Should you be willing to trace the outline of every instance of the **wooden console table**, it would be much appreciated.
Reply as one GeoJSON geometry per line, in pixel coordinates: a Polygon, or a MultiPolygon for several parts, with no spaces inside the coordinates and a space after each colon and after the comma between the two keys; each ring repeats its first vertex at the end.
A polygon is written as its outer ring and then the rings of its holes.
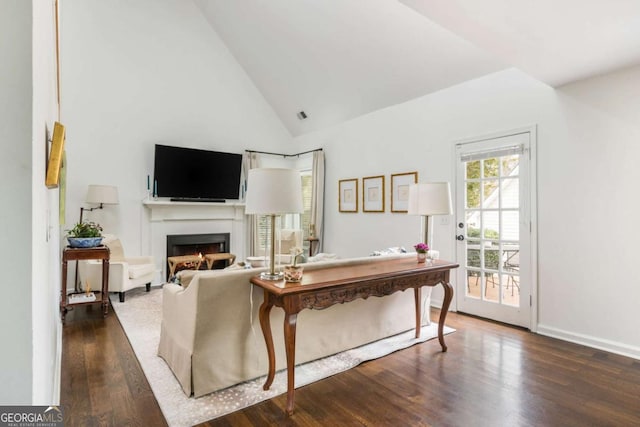
{"type": "Polygon", "coordinates": [[[416,323],[416,338],[420,337],[421,321],[421,287],[426,286],[435,286],[442,283],[445,293],[440,315],[438,329],[438,337],[443,353],[447,350],[444,340],[443,330],[446,317],[453,295],[453,289],[449,282],[450,271],[459,265],[455,263],[437,260],[431,265],[417,263],[414,257],[397,259],[321,269],[305,272],[302,281],[298,283],[262,280],[256,275],[250,282],[264,289],[264,301],[260,308],[259,317],[268,353],[269,371],[263,389],[268,390],[273,381],[275,373],[275,356],[270,321],[270,312],[273,306],[281,307],[285,311],[284,326],[285,347],[287,363],[287,414],[292,415],[294,407],[294,392],[295,342],[297,315],[302,309],[325,309],[335,304],[348,302],[361,298],[365,299],[371,296],[381,297],[412,288],[414,292],[416,323]]]}
{"type": "Polygon", "coordinates": [[[63,250],[62,261],[62,275],[61,290],[60,309],[62,322],[65,322],[65,317],[68,310],[67,306],[72,306],[88,304],[101,304],[104,316],[108,315],[108,281],[109,267],[110,251],[107,246],[100,246],[92,248],[75,248],[67,247],[63,250]],[[92,260],[95,259],[102,260],[102,284],[101,291],[93,291],[96,297],[95,301],[77,302],[70,305],[69,298],[67,294],[67,265],[69,260],[92,260]]]}

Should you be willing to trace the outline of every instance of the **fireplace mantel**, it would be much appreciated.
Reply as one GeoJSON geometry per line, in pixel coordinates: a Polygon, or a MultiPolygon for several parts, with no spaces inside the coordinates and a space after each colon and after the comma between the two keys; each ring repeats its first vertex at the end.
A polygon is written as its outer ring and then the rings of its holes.
{"type": "Polygon", "coordinates": [[[149,227],[142,231],[142,241],[148,242],[148,250],[153,255],[162,271],[160,280],[166,277],[166,235],[183,234],[230,233],[230,252],[234,254],[241,260],[245,258],[246,239],[247,233],[245,229],[245,204],[238,202],[219,203],[201,202],[172,202],[167,199],[149,199],[141,201],[147,214],[149,227]]]}
{"type": "Polygon", "coordinates": [[[225,203],[191,202],[174,202],[166,200],[146,200],[142,203],[151,213],[150,218],[151,222],[166,221],[203,220],[231,220],[242,221],[244,216],[244,203],[235,203],[237,202],[225,203]]]}

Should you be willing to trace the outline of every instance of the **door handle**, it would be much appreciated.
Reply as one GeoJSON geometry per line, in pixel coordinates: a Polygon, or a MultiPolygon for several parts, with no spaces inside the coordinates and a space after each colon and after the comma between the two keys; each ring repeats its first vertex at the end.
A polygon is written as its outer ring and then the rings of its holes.
{"type": "Polygon", "coordinates": [[[461,241],[465,240],[464,239],[464,235],[460,234],[462,235],[457,235],[456,238],[456,240],[461,241]]]}

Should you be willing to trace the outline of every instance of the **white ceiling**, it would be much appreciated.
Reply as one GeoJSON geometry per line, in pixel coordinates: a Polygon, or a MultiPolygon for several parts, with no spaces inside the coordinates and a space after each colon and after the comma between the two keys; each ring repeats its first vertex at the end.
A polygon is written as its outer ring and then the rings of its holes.
{"type": "Polygon", "coordinates": [[[554,87],[574,81],[604,73],[640,62],[640,0],[537,0],[533,1],[517,0],[399,0],[425,16],[521,70],[554,87]]]}
{"type": "Polygon", "coordinates": [[[515,66],[546,83],[555,86],[640,62],[640,0],[336,0],[194,0],[212,26],[293,135],[316,130],[509,67],[515,66]],[[303,109],[309,117],[301,122],[295,114],[303,109]]]}

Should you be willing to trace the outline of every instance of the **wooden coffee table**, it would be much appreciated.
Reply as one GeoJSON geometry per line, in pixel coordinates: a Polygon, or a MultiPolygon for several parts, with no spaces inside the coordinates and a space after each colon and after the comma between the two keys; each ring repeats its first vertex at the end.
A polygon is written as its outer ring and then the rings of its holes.
{"type": "Polygon", "coordinates": [[[450,271],[459,265],[455,263],[438,260],[432,265],[417,263],[415,258],[402,258],[352,265],[333,267],[305,272],[302,281],[297,283],[264,280],[257,276],[250,279],[252,283],[264,289],[264,301],[260,308],[259,317],[268,353],[269,370],[263,389],[268,390],[273,381],[275,373],[275,356],[270,321],[270,312],[273,306],[281,307],[285,311],[284,326],[285,347],[287,363],[287,414],[292,415],[294,407],[294,390],[295,342],[297,315],[303,309],[324,309],[339,303],[346,303],[361,298],[365,299],[371,296],[381,297],[409,289],[414,289],[416,324],[416,338],[420,337],[421,321],[421,287],[442,284],[444,291],[444,299],[440,314],[438,329],[438,338],[443,352],[447,351],[443,334],[445,320],[453,295],[453,289],[449,282],[450,271]]]}
{"type": "Polygon", "coordinates": [[[226,261],[227,266],[231,265],[235,262],[236,256],[230,253],[212,253],[210,254],[204,254],[204,258],[207,264],[207,269],[211,270],[215,261],[226,261]]]}
{"type": "Polygon", "coordinates": [[[173,256],[166,258],[169,266],[169,273],[170,271],[169,277],[174,276],[176,267],[183,263],[188,263],[192,265],[194,270],[198,270],[203,260],[202,256],[196,255],[184,255],[180,256],[173,256]]]}

